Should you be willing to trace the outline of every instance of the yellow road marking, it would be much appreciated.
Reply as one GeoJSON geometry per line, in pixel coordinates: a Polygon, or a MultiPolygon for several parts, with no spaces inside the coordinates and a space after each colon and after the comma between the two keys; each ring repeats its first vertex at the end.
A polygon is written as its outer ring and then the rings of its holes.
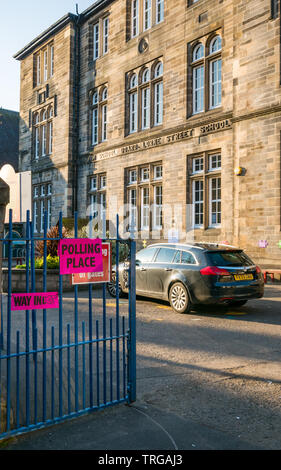
{"type": "Polygon", "coordinates": [[[240,316],[247,315],[247,312],[228,312],[226,313],[225,314],[225,315],[236,316],[240,316]]]}

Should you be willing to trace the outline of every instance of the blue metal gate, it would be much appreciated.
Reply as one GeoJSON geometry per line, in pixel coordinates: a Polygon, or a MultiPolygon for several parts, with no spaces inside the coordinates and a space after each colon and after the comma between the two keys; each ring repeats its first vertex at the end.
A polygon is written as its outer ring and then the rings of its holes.
{"type": "MultiPolygon", "coordinates": [[[[9,235],[4,239],[0,239],[0,243],[7,245],[8,257],[8,264],[6,268],[7,288],[1,300],[0,349],[0,439],[48,426],[96,410],[124,402],[130,403],[136,400],[136,342],[135,241],[119,239],[118,216],[116,222],[116,238],[105,240],[114,245],[116,270],[116,299],[111,299],[109,306],[104,282],[98,290],[90,283],[84,291],[77,285],[73,286],[73,292],[64,293],[63,278],[58,272],[59,309],[53,313],[49,310],[28,310],[19,312],[11,311],[11,298],[13,291],[15,272],[12,265],[13,230],[12,211],[9,212],[9,235]],[[127,300],[119,301],[119,279],[118,270],[121,246],[126,246],[128,253],[128,271],[129,293],[127,300]]],[[[43,242],[42,270],[42,288],[40,292],[47,292],[48,271],[47,266],[47,242],[61,240],[63,236],[62,213],[59,218],[57,238],[47,238],[47,214],[45,214],[43,237],[35,237],[32,220],[28,211],[26,225],[25,250],[26,266],[23,272],[24,278],[23,292],[36,292],[36,278],[39,272],[35,267],[37,241],[43,242]]],[[[75,213],[74,228],[74,238],[78,238],[78,219],[75,213]]],[[[92,238],[92,218],[89,222],[90,232],[89,237],[92,238]]]]}

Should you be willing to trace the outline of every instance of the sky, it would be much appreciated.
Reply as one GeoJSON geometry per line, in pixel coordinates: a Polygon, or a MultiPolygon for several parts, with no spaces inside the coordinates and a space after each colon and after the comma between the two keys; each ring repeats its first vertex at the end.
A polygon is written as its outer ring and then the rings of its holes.
{"type": "Polygon", "coordinates": [[[20,88],[20,62],[12,57],[21,49],[67,13],[76,13],[76,3],[78,3],[78,9],[80,13],[93,4],[97,0],[49,0],[45,1],[41,0],[0,0],[1,13],[0,18],[0,107],[15,111],[19,111],[20,88]]]}

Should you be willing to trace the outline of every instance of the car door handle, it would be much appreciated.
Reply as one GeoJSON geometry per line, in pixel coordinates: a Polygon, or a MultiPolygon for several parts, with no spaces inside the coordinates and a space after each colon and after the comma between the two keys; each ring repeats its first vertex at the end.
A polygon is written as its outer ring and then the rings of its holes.
{"type": "Polygon", "coordinates": [[[172,268],[165,268],[165,271],[172,271],[172,268]]]}

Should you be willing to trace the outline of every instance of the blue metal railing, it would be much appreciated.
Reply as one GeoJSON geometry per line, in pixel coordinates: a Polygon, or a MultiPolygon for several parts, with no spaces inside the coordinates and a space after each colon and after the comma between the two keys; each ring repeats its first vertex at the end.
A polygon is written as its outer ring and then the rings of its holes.
{"type": "MultiPolygon", "coordinates": [[[[107,306],[106,287],[104,282],[98,291],[90,283],[79,298],[80,289],[78,285],[73,285],[73,293],[63,294],[63,276],[58,273],[58,287],[59,301],[58,316],[47,309],[16,312],[11,312],[11,297],[13,292],[12,245],[12,231],[13,227],[12,212],[10,210],[9,225],[9,233],[5,240],[8,245],[7,293],[2,300],[2,307],[0,343],[0,400],[2,404],[0,414],[0,439],[43,427],[96,410],[124,402],[130,403],[136,400],[136,341],[135,240],[124,240],[119,237],[119,218],[116,219],[116,238],[105,240],[116,245],[116,295],[114,312],[107,306]],[[119,261],[121,244],[126,244],[129,251],[129,290],[127,312],[120,312],[119,297],[119,261]],[[96,298],[98,294],[101,298],[101,302],[96,298]]],[[[48,238],[47,227],[47,215],[45,213],[43,238],[35,237],[33,224],[28,211],[27,215],[25,245],[25,293],[37,291],[35,262],[37,241],[43,243],[43,271],[42,292],[47,292],[48,284],[47,253],[47,241],[57,241],[63,238],[62,213],[59,217],[58,230],[59,238],[48,238]]],[[[74,226],[74,238],[78,238],[78,217],[75,213],[74,226]]],[[[89,238],[93,236],[92,217],[89,222],[89,238]]]]}

